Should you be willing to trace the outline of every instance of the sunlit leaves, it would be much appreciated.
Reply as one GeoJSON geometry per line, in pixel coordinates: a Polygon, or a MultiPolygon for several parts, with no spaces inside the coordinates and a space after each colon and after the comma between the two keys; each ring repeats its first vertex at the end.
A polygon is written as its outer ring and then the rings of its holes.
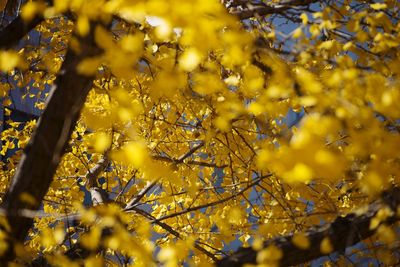
{"type": "Polygon", "coordinates": [[[375,10],[379,10],[387,8],[387,5],[384,3],[373,3],[375,4],[371,4],[370,7],[375,10]]]}
{"type": "Polygon", "coordinates": [[[18,64],[20,60],[20,59],[19,55],[15,52],[11,51],[0,51],[0,70],[4,72],[7,72],[13,70],[18,64]]]}
{"type": "Polygon", "coordinates": [[[309,248],[310,246],[310,242],[306,235],[303,233],[295,233],[292,239],[292,243],[297,247],[304,250],[309,248]]]}
{"type": "Polygon", "coordinates": [[[77,30],[78,34],[82,36],[86,36],[89,33],[90,29],[90,24],[89,19],[85,16],[79,16],[76,23],[77,30]]]}
{"type": "Polygon", "coordinates": [[[30,1],[23,5],[23,6],[21,10],[21,17],[26,21],[30,21],[38,14],[42,11],[43,11],[44,7],[43,3],[34,1],[30,1]]]}
{"type": "MultiPolygon", "coordinates": [[[[97,57],[87,57],[78,64],[77,73],[95,78],[76,128],[43,205],[43,211],[49,216],[37,220],[29,244],[37,252],[44,252],[49,261],[73,265],[72,261],[61,255],[73,244],[79,244],[93,253],[80,265],[95,266],[120,259],[139,266],[151,266],[161,262],[166,266],[208,264],[211,260],[196,245],[215,255],[221,255],[220,250],[228,250],[230,242],[237,241],[258,251],[257,263],[262,266],[276,266],[284,253],[276,246],[263,247],[264,240],[326,223],[371,201],[384,190],[398,183],[399,103],[399,27],[391,15],[396,1],[369,3],[332,2],[322,8],[315,4],[278,20],[294,19],[289,23],[290,32],[285,33],[272,16],[259,16],[242,24],[217,1],[159,1],[113,1],[54,1],[54,6],[42,7],[31,1],[22,8],[22,17],[29,20],[43,13],[49,19],[34,32],[41,35],[39,44],[30,45],[18,52],[9,50],[0,52],[0,69],[7,77],[0,81],[0,96],[6,97],[12,89],[33,88],[45,91],[54,83],[68,47],[78,54],[86,47],[75,36],[86,36],[93,29],[96,46],[103,50],[97,57]],[[103,189],[113,203],[89,207],[91,187],[103,189]],[[89,173],[104,157],[111,160],[91,182],[89,173]],[[76,214],[76,225],[58,225],[59,216],[76,214]],[[72,12],[73,21],[61,16],[61,12],[72,12]],[[132,201],[131,210],[121,210],[132,201]]],[[[25,125],[8,121],[3,130],[1,155],[7,156],[27,145],[35,123],[25,125]]],[[[382,209],[371,221],[370,229],[377,232],[377,239],[387,244],[394,243],[397,234],[384,221],[394,214],[382,209]]],[[[22,154],[21,150],[1,163],[1,190],[6,189],[22,154]]],[[[294,234],[290,242],[300,249],[307,249],[312,245],[306,232],[294,234]]],[[[322,254],[333,252],[333,241],[325,237],[317,246],[322,254]]],[[[36,106],[42,107],[46,96],[37,96],[36,106]]],[[[389,262],[390,254],[379,251],[379,257],[389,262]]],[[[0,235],[0,251],[7,248],[0,235]]],[[[2,102],[12,108],[11,97],[2,102]]],[[[11,116],[11,109],[5,109],[5,116],[11,116]]],[[[25,97],[35,97],[35,93],[27,92],[25,97]]]]}
{"type": "Polygon", "coordinates": [[[327,238],[324,238],[321,242],[320,249],[322,253],[327,254],[331,253],[333,250],[333,249],[330,239],[326,237],[327,238]]]}
{"type": "Polygon", "coordinates": [[[279,261],[282,257],[283,256],[281,250],[277,247],[273,245],[271,245],[266,248],[258,252],[257,257],[257,263],[260,264],[265,264],[268,266],[279,266],[279,261]]]}
{"type": "Polygon", "coordinates": [[[180,66],[181,66],[183,70],[190,71],[194,70],[198,65],[200,63],[201,57],[196,49],[189,49],[185,51],[180,58],[180,66]]]}

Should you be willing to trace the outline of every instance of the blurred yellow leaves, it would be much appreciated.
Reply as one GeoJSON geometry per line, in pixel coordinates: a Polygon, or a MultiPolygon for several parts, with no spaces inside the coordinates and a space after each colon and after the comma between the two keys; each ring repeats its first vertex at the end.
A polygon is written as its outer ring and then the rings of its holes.
{"type": "Polygon", "coordinates": [[[306,25],[308,22],[308,15],[306,13],[302,13],[300,16],[301,19],[303,24],[306,25]]]}
{"type": "Polygon", "coordinates": [[[85,260],[85,262],[84,267],[92,267],[103,266],[104,263],[102,258],[100,257],[92,256],[85,260]]]}
{"type": "Polygon", "coordinates": [[[45,251],[50,251],[56,248],[57,245],[61,244],[64,239],[65,235],[65,232],[61,225],[57,227],[57,228],[52,231],[51,229],[47,228],[48,229],[43,229],[40,237],[41,243],[41,244],[45,249],[45,251]]]}
{"type": "Polygon", "coordinates": [[[26,21],[30,21],[38,14],[43,11],[44,11],[45,7],[44,3],[43,3],[39,1],[38,2],[34,1],[30,1],[28,2],[22,6],[21,13],[21,17],[26,21]]]}
{"type": "Polygon", "coordinates": [[[307,236],[303,233],[297,233],[293,235],[292,239],[292,243],[297,247],[304,250],[308,249],[310,246],[310,241],[307,236]]]}
{"type": "MultiPolygon", "coordinates": [[[[258,251],[257,262],[260,266],[277,266],[284,253],[276,246],[262,247],[264,239],[293,232],[297,228],[331,221],[336,214],[344,214],[372,199],[388,187],[398,183],[398,126],[400,94],[399,90],[398,27],[387,14],[394,2],[363,3],[354,14],[350,4],[335,4],[335,8],[327,7],[314,13],[297,10],[291,33],[285,34],[267,20],[251,20],[243,26],[216,0],[61,1],[57,0],[54,5],[43,8],[30,0],[22,9],[22,18],[31,20],[45,9],[44,16],[49,19],[37,29],[43,37],[40,49],[16,52],[0,51],[0,70],[16,80],[0,83],[0,96],[6,97],[12,88],[38,87],[42,90],[53,83],[65,56],[66,44],[73,48],[79,47],[78,38],[71,37],[71,32],[84,37],[93,29],[96,45],[102,49],[102,54],[82,60],[77,67],[79,74],[96,77],[65,156],[46,198],[44,212],[74,212],[85,197],[80,187],[86,184],[85,175],[104,152],[110,149],[111,164],[101,174],[98,183],[120,206],[136,197],[151,181],[157,184],[142,196],[141,203],[146,203],[147,216],[133,212],[122,218],[122,212],[109,209],[109,204],[84,212],[81,220],[89,229],[77,238],[89,251],[105,245],[105,254],[131,256],[137,266],[152,266],[155,246],[162,247],[156,258],[165,266],[176,266],[190,261],[193,265],[208,264],[206,257],[193,248],[194,242],[208,244],[218,251],[231,241],[240,240],[245,247],[254,236],[253,248],[258,251]],[[162,221],[183,236],[180,241],[159,225],[153,226],[154,218],[171,217],[162,221]],[[105,226],[113,228],[114,234],[101,241],[100,235],[105,226]],[[58,12],[72,12],[76,19],[74,23],[60,16],[58,12]],[[247,184],[264,175],[258,184],[241,193],[247,184]],[[22,73],[13,70],[26,64],[35,66],[22,73]],[[206,144],[197,151],[187,154],[200,140],[206,144]],[[288,119],[293,110],[299,119],[291,126],[288,119]],[[209,203],[230,197],[228,201],[208,207],[209,203]],[[153,243],[154,231],[161,235],[153,243]],[[191,207],[205,207],[186,213],[191,207]],[[91,29],[91,24],[111,25],[101,26],[91,29]]],[[[50,254],[66,235],[51,225],[52,218],[41,218],[35,226],[44,233],[43,238],[31,239],[32,246],[45,246],[50,254]]],[[[25,146],[31,136],[27,130],[19,131],[17,123],[2,133],[2,155],[25,146]]],[[[370,224],[381,242],[392,243],[397,234],[383,222],[393,214],[380,210],[370,224]]],[[[20,157],[20,153],[3,162],[1,168],[8,171],[1,177],[3,191],[7,187],[20,157]]],[[[310,241],[305,234],[294,234],[292,241],[300,250],[310,248],[310,241]]],[[[324,238],[318,248],[325,255],[334,250],[331,240],[324,238]]],[[[104,265],[102,258],[93,255],[84,262],[86,266],[104,265]]],[[[8,247],[0,233],[0,252],[8,247]]],[[[37,204],[28,196],[22,197],[26,203],[37,204]]],[[[10,104],[8,97],[3,104],[10,104]]]]}
{"type": "Polygon", "coordinates": [[[362,188],[367,192],[371,194],[377,194],[381,192],[387,185],[389,181],[388,180],[387,178],[383,177],[376,172],[375,171],[371,171],[366,173],[366,174],[362,176],[362,188]]]}
{"type": "Polygon", "coordinates": [[[94,250],[100,245],[101,233],[102,231],[100,227],[92,227],[89,232],[86,233],[82,235],[81,239],[80,239],[83,246],[88,249],[93,251],[94,250]]]}
{"type": "Polygon", "coordinates": [[[297,28],[297,29],[293,31],[292,36],[294,38],[298,38],[302,36],[303,32],[301,27],[297,28]]]}
{"type": "Polygon", "coordinates": [[[302,163],[297,163],[293,168],[293,169],[289,171],[284,173],[282,176],[285,181],[289,183],[300,182],[304,183],[308,183],[312,178],[313,176],[313,172],[311,168],[306,165],[302,163]]]}
{"type": "Polygon", "coordinates": [[[228,222],[234,225],[237,225],[245,223],[246,219],[246,215],[244,211],[244,208],[239,206],[232,206],[234,207],[230,207],[227,216],[228,222]]]}
{"type": "Polygon", "coordinates": [[[388,6],[384,3],[373,3],[375,4],[370,4],[370,7],[375,10],[377,10],[386,9],[387,7],[388,6]]]}
{"type": "Polygon", "coordinates": [[[179,240],[173,244],[163,247],[158,254],[157,257],[164,265],[169,267],[180,266],[180,262],[185,259],[193,248],[193,245],[195,240],[191,237],[188,237],[181,240],[179,240]]]}
{"type": "Polygon", "coordinates": [[[90,58],[87,58],[81,61],[78,66],[77,69],[77,71],[81,74],[88,76],[91,76],[95,74],[98,70],[102,61],[103,60],[99,57],[94,57],[90,58]]]}
{"type": "Polygon", "coordinates": [[[177,251],[173,248],[169,247],[165,247],[160,251],[158,255],[158,259],[165,264],[165,266],[169,267],[173,267],[178,266],[178,262],[177,251]]]}
{"type": "Polygon", "coordinates": [[[195,69],[199,64],[200,63],[201,57],[199,53],[196,49],[191,48],[191,49],[184,50],[186,51],[181,55],[179,62],[182,69],[189,72],[195,69]]]}
{"type": "Polygon", "coordinates": [[[379,210],[375,216],[371,219],[369,227],[370,230],[374,230],[378,228],[382,222],[386,220],[390,217],[394,215],[392,210],[388,207],[384,207],[379,210]]]}
{"type": "Polygon", "coordinates": [[[260,250],[257,254],[257,258],[256,260],[258,264],[265,264],[268,266],[279,266],[279,260],[282,258],[283,254],[281,250],[277,247],[275,245],[271,245],[266,248],[262,250],[260,250]]]}
{"type": "Polygon", "coordinates": [[[17,67],[20,61],[20,57],[17,52],[11,51],[0,51],[0,71],[4,72],[8,72],[12,70],[16,67],[17,67]]]}
{"type": "Polygon", "coordinates": [[[138,33],[133,35],[132,34],[124,36],[120,39],[119,43],[122,49],[128,52],[135,53],[140,52],[143,48],[143,42],[144,38],[143,34],[138,33]]]}
{"type": "Polygon", "coordinates": [[[148,153],[146,147],[144,143],[139,141],[135,141],[137,142],[130,142],[123,146],[121,150],[119,151],[115,151],[112,155],[115,160],[128,163],[128,164],[132,164],[135,168],[143,168],[145,163],[149,158],[148,153]]]}
{"type": "Polygon", "coordinates": [[[398,238],[396,232],[388,226],[384,224],[383,224],[379,226],[377,230],[377,235],[379,239],[380,240],[385,243],[385,244],[390,245],[394,242],[398,240],[398,238]]]}
{"type": "Polygon", "coordinates": [[[318,93],[322,91],[322,86],[320,83],[312,73],[302,68],[298,68],[294,70],[297,76],[296,76],[299,82],[303,89],[312,94],[314,93],[318,93]]]}
{"type": "Polygon", "coordinates": [[[327,237],[325,237],[321,242],[320,247],[320,251],[325,254],[329,254],[329,253],[333,252],[333,247],[329,238],[327,237]]]}
{"type": "Polygon", "coordinates": [[[82,36],[86,36],[89,33],[90,29],[90,24],[89,19],[85,16],[82,15],[78,17],[76,24],[78,34],[82,36]]]}
{"type": "Polygon", "coordinates": [[[333,118],[314,116],[307,116],[302,122],[299,128],[295,130],[289,144],[282,144],[281,147],[275,148],[271,151],[268,149],[261,150],[258,155],[258,166],[261,168],[269,168],[275,171],[277,175],[282,177],[287,183],[308,183],[314,178],[324,178],[330,180],[340,179],[345,167],[345,162],[336,148],[329,148],[327,141],[334,140],[340,137],[330,136],[331,133],[339,130],[338,121],[333,118]]]}
{"type": "Polygon", "coordinates": [[[102,153],[110,147],[112,141],[110,135],[104,132],[96,132],[93,137],[93,145],[95,152],[102,153]]]}

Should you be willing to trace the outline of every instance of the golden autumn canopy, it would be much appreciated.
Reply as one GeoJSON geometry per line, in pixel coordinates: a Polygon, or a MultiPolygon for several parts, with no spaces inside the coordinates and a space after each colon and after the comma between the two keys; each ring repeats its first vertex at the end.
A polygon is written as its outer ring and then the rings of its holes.
{"type": "Polygon", "coordinates": [[[0,266],[224,266],[289,266],[310,263],[314,266],[349,266],[367,264],[390,267],[399,264],[400,174],[400,3],[395,0],[378,1],[218,0],[73,0],[37,1],[0,0],[0,96],[2,100],[0,183],[0,266]]]}

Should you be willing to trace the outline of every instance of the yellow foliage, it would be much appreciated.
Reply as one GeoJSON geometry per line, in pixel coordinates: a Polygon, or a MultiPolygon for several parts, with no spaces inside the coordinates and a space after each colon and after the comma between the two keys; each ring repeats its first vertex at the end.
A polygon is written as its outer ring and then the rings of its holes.
{"type": "MultiPolygon", "coordinates": [[[[356,209],[356,216],[369,216],[368,207],[386,191],[399,183],[400,60],[399,22],[395,15],[399,7],[397,1],[326,1],[323,7],[317,4],[286,4],[287,1],[264,1],[266,5],[234,5],[244,1],[188,0],[109,0],[57,0],[45,5],[43,1],[26,1],[20,12],[26,25],[38,16],[46,18],[17,43],[3,45],[0,54],[0,94],[4,108],[1,127],[0,195],[3,201],[25,152],[29,153],[35,122],[19,121],[28,107],[44,109],[51,88],[57,93],[67,73],[78,78],[67,83],[80,88],[84,79],[91,87],[77,124],[67,144],[58,144],[64,154],[44,199],[35,199],[35,188],[29,188],[18,198],[27,208],[22,212],[35,219],[27,244],[20,245],[19,256],[28,246],[32,251],[30,257],[44,254],[50,264],[64,266],[120,265],[124,261],[133,266],[210,266],[218,255],[229,254],[230,243],[239,241],[257,251],[257,266],[277,266],[286,252],[273,245],[266,247],[264,241],[302,231],[287,239],[300,249],[319,247],[319,253],[328,254],[337,249],[327,237],[318,244],[311,244],[307,234],[356,209]],[[91,251],[88,259],[70,260],[64,253],[75,246],[91,251]],[[283,10],[280,17],[254,12],[260,8],[268,11],[283,10]],[[91,207],[96,197],[103,198],[104,203],[91,207]],[[41,204],[39,212],[29,210],[41,204]],[[100,166],[103,158],[109,159],[104,166],[100,166]]],[[[385,264],[393,262],[391,251],[380,251],[377,241],[392,245],[398,237],[388,218],[394,218],[394,210],[388,207],[379,210],[370,221],[370,232],[377,232],[367,251],[357,251],[357,257],[375,257],[385,264]]],[[[9,248],[4,230],[0,234],[0,255],[9,248]]],[[[49,153],[45,136],[36,157],[49,153]]],[[[63,114],[66,128],[71,119],[68,114],[63,114]]],[[[0,221],[3,228],[9,230],[10,226],[0,221]]]]}
{"type": "Polygon", "coordinates": [[[292,243],[299,248],[304,250],[309,248],[310,246],[310,241],[306,235],[302,233],[297,233],[293,235],[292,239],[292,243]]]}
{"type": "Polygon", "coordinates": [[[320,248],[321,252],[325,254],[328,254],[332,252],[333,251],[333,247],[329,238],[327,237],[326,237],[321,241],[320,248]]]}
{"type": "Polygon", "coordinates": [[[282,251],[277,247],[273,245],[271,245],[266,248],[262,250],[257,253],[257,263],[262,264],[271,264],[277,266],[278,266],[278,262],[282,257],[282,251]]]}
{"type": "Polygon", "coordinates": [[[193,71],[199,64],[201,59],[201,55],[199,53],[196,49],[187,49],[181,56],[179,61],[180,63],[181,68],[186,71],[193,71]]]}
{"type": "Polygon", "coordinates": [[[11,51],[0,51],[0,70],[6,72],[13,70],[18,64],[20,60],[20,59],[19,55],[15,52],[11,51]]]}

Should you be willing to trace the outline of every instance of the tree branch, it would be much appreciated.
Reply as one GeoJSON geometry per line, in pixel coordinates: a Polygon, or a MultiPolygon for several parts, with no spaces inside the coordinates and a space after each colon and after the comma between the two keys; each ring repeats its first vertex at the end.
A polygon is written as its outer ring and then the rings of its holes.
{"type": "MultiPolygon", "coordinates": [[[[0,49],[9,49],[13,46],[27,34],[43,21],[45,20],[42,15],[38,13],[31,21],[27,22],[22,19],[21,15],[19,15],[8,25],[0,31],[0,49]]],[[[45,0],[50,5],[54,4],[52,0],[45,0]]],[[[20,4],[16,0],[14,4],[20,4]]]]}
{"type": "Polygon", "coordinates": [[[140,191],[139,190],[138,194],[129,201],[124,209],[125,210],[130,210],[131,208],[136,206],[139,202],[153,187],[157,185],[158,181],[158,178],[157,180],[150,182],[148,182],[146,186],[140,191]]]}
{"type": "Polygon", "coordinates": [[[43,17],[39,17],[39,16],[33,18],[30,22],[26,22],[19,16],[15,19],[7,26],[1,31],[0,32],[0,49],[8,49],[12,47],[29,32],[33,29],[44,20],[43,17]]]}
{"type": "MultiPolygon", "coordinates": [[[[150,214],[143,210],[133,207],[132,210],[133,210],[137,213],[145,217],[150,220],[151,220],[151,222],[156,224],[162,228],[167,231],[171,234],[180,239],[182,238],[181,234],[172,228],[172,227],[165,223],[158,221],[150,214]]],[[[197,240],[194,244],[194,247],[209,257],[213,260],[216,261],[217,259],[214,255],[204,248],[198,244],[197,240]]]]}
{"type": "Polygon", "coordinates": [[[87,37],[81,39],[82,48],[82,52],[78,54],[71,50],[67,52],[61,71],[56,80],[48,99],[46,108],[39,120],[37,127],[33,135],[22,156],[10,186],[1,205],[7,213],[6,219],[10,227],[9,235],[10,241],[16,241],[23,242],[27,235],[29,229],[32,225],[33,219],[18,215],[19,211],[25,209],[37,210],[47,192],[58,165],[64,152],[71,134],[79,117],[79,113],[92,86],[93,77],[81,76],[76,70],[79,63],[83,58],[96,55],[100,53],[100,49],[94,47],[93,27],[91,27],[92,31],[87,37]]]}
{"type": "Polygon", "coordinates": [[[258,16],[263,16],[273,14],[277,14],[290,9],[298,8],[302,6],[307,6],[312,3],[318,1],[314,0],[306,0],[302,1],[298,0],[289,0],[285,1],[280,1],[279,3],[272,5],[253,5],[250,3],[244,4],[245,8],[241,10],[234,10],[229,13],[237,16],[241,20],[243,20],[258,16]]]}
{"type": "MultiPolygon", "coordinates": [[[[159,222],[164,220],[178,216],[194,211],[213,206],[226,202],[234,198],[238,195],[242,194],[257,184],[265,178],[269,177],[273,174],[267,174],[267,175],[260,177],[259,178],[255,180],[240,191],[235,194],[230,195],[229,197],[223,198],[219,200],[201,205],[187,208],[181,211],[161,217],[162,218],[155,219],[155,222],[159,222]]],[[[133,208],[132,207],[130,209],[126,209],[124,210],[128,211],[133,208]]]]}
{"type": "Polygon", "coordinates": [[[90,194],[93,205],[94,206],[101,204],[106,203],[110,201],[108,194],[105,190],[98,185],[97,179],[100,174],[108,165],[110,161],[108,155],[108,151],[106,151],[104,156],[92,169],[91,168],[87,174],[89,189],[90,194]]]}
{"type": "MultiPolygon", "coordinates": [[[[290,266],[305,263],[326,255],[320,251],[320,247],[322,240],[326,237],[330,239],[334,251],[343,251],[347,248],[373,235],[376,231],[370,229],[370,225],[371,221],[379,210],[387,206],[393,211],[393,215],[380,223],[392,224],[400,219],[396,215],[397,208],[400,203],[400,188],[396,187],[387,191],[382,194],[382,199],[373,203],[368,206],[368,211],[361,215],[355,213],[351,213],[344,217],[338,217],[331,223],[318,229],[312,229],[305,233],[311,244],[308,249],[303,250],[295,246],[292,242],[293,235],[289,235],[277,238],[264,242],[264,249],[270,245],[273,244],[281,249],[283,255],[280,261],[280,266],[290,266]]],[[[246,264],[256,264],[257,252],[251,248],[239,248],[236,252],[216,262],[216,266],[221,267],[237,267],[246,264]]]]}

